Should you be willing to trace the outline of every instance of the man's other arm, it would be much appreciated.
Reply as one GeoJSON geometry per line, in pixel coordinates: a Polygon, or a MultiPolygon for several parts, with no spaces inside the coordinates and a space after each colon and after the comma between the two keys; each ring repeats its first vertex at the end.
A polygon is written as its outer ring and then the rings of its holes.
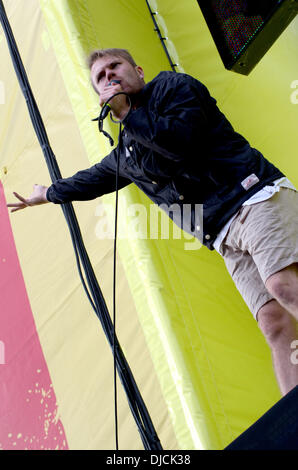
{"type": "MultiPolygon", "coordinates": [[[[12,208],[11,212],[23,209],[27,207],[39,205],[51,202],[55,204],[61,204],[73,201],[80,201],[91,200],[101,196],[115,191],[116,187],[116,154],[114,150],[100,162],[87,169],[79,171],[71,177],[58,179],[52,185],[48,187],[40,185],[34,185],[32,194],[27,199],[15,192],[13,193],[20,202],[10,203],[6,206],[12,208]]],[[[118,183],[118,190],[130,184],[132,180],[119,176],[118,183]]]]}

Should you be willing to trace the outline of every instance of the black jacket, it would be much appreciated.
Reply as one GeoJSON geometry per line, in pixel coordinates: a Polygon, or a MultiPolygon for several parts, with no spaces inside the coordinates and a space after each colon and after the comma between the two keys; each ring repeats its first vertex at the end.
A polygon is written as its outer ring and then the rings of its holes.
{"type": "Polygon", "coordinates": [[[86,170],[80,171],[71,178],[57,180],[47,191],[47,199],[54,203],[63,203],[75,200],[88,200],[115,191],[116,151],[120,149],[119,189],[133,182],[157,205],[169,205],[177,204],[182,208],[183,204],[203,204],[203,223],[202,238],[196,230],[196,226],[192,226],[193,233],[210,249],[220,230],[224,225],[249,197],[284,174],[271,163],[257,150],[251,147],[246,139],[234,130],[230,123],[217,107],[215,99],[211,97],[207,88],[197,80],[186,74],[171,72],[162,72],[145,86],[140,93],[140,106],[135,110],[130,111],[124,121],[123,142],[99,163],[86,170]],[[254,175],[252,186],[243,183],[250,175],[254,175]]]}

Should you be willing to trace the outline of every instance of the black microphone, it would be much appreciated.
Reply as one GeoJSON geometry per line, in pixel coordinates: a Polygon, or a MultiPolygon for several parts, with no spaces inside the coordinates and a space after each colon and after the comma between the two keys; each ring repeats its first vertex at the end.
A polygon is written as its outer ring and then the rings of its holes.
{"type": "MultiPolygon", "coordinates": [[[[111,107],[109,103],[105,105],[103,106],[105,106],[101,114],[101,117],[103,121],[108,115],[111,109],[111,107]]],[[[108,86],[112,86],[112,83],[115,83],[120,84],[120,81],[115,79],[114,79],[109,82],[108,86]]]]}
{"type": "MultiPolygon", "coordinates": [[[[103,130],[103,121],[107,116],[110,110],[111,110],[111,105],[110,107],[109,103],[104,103],[104,104],[101,110],[100,114],[97,118],[90,120],[93,121],[98,121],[98,124],[99,132],[102,132],[109,140],[112,147],[114,144],[114,142],[112,138],[107,132],[103,130]]],[[[120,81],[114,79],[109,82],[108,86],[111,86],[113,82],[119,84],[120,84],[120,81]]]]}

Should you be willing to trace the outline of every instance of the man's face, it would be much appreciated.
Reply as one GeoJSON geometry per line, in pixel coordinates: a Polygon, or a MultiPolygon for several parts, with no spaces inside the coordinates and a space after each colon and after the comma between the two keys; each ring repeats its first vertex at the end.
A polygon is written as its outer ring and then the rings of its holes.
{"type": "Polygon", "coordinates": [[[132,95],[137,93],[145,86],[143,69],[139,66],[135,67],[127,61],[121,57],[107,56],[96,60],[92,66],[91,71],[91,79],[95,89],[99,95],[112,79],[118,80],[123,91],[132,95]]]}

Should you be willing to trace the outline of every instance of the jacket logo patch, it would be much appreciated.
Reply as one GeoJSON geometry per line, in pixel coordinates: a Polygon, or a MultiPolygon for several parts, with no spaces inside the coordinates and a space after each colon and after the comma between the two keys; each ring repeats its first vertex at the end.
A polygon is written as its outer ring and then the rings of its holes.
{"type": "Polygon", "coordinates": [[[241,184],[245,190],[247,190],[249,189],[260,181],[258,177],[254,174],[252,174],[249,176],[241,182],[241,184]]]}

